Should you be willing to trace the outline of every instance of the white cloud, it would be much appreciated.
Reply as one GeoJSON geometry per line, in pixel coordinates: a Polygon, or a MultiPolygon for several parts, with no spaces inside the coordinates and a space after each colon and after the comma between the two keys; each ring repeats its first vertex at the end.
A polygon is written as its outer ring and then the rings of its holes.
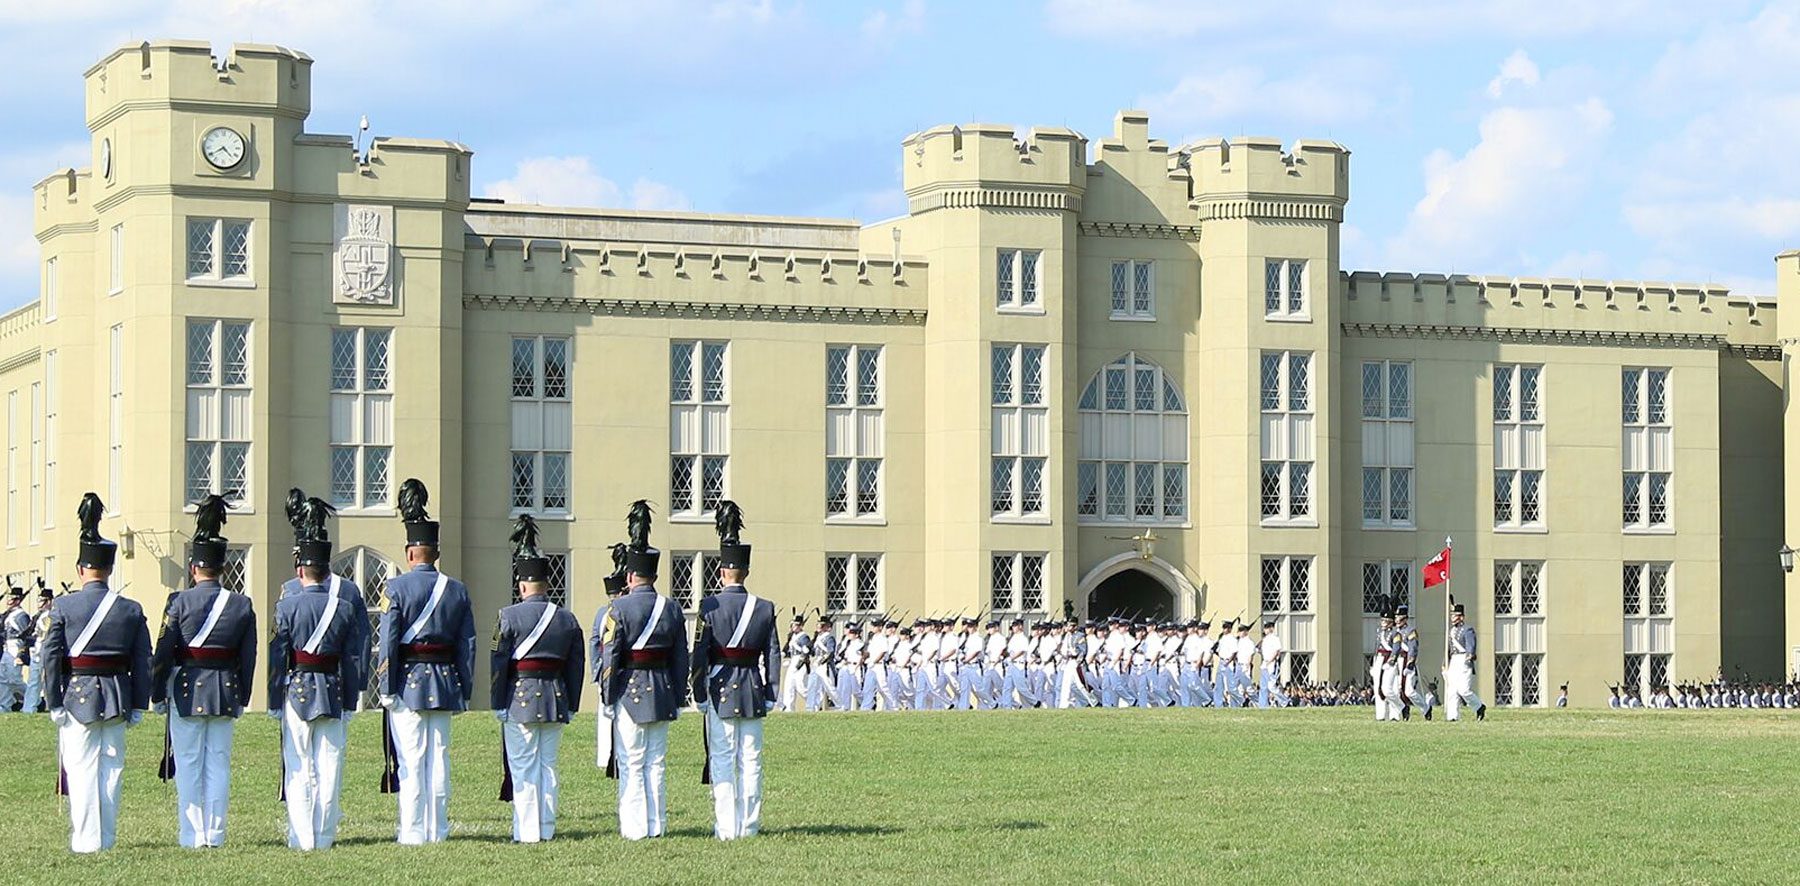
{"type": "MultiPolygon", "coordinates": [[[[1611,36],[1623,33],[1682,33],[1724,4],[1679,4],[1645,0],[1496,0],[1456,3],[1439,0],[1339,0],[1307,9],[1298,21],[1309,22],[1311,32],[1382,41],[1401,41],[1454,36],[1529,36],[1561,39],[1592,33],[1611,36]]],[[[1293,6],[1279,3],[1241,4],[1198,3],[1191,0],[1050,0],[1046,8],[1050,28],[1070,36],[1165,40],[1243,31],[1262,37],[1291,36],[1300,28],[1293,6]]]]}
{"type": "Polygon", "coordinates": [[[1485,115],[1479,125],[1480,142],[1459,157],[1440,148],[1424,160],[1425,195],[1415,204],[1402,231],[1388,243],[1389,262],[1397,266],[1466,268],[1505,255],[1516,254],[1534,232],[1535,225],[1579,198],[1587,185],[1613,121],[1612,113],[1601,99],[1591,98],[1571,106],[1498,108],[1485,115]]]}
{"type": "Polygon", "coordinates": [[[525,159],[518,163],[512,177],[490,183],[485,189],[486,195],[517,203],[580,207],[641,209],[646,210],[687,210],[691,203],[681,192],[665,184],[641,178],[632,183],[629,193],[616,182],[597,173],[587,156],[546,156],[525,159]]]}
{"type": "Polygon", "coordinates": [[[1247,118],[1321,124],[1357,121],[1369,115],[1378,105],[1380,73],[1374,66],[1361,60],[1345,59],[1323,62],[1271,79],[1262,69],[1250,66],[1236,66],[1184,76],[1167,92],[1138,97],[1137,106],[1147,110],[1157,124],[1178,131],[1238,131],[1235,126],[1247,118]]]}
{"type": "Polygon", "coordinates": [[[1491,98],[1500,99],[1508,84],[1517,83],[1528,87],[1537,85],[1539,81],[1539,68],[1521,48],[1503,61],[1499,73],[1487,85],[1487,93],[1491,98]]]}

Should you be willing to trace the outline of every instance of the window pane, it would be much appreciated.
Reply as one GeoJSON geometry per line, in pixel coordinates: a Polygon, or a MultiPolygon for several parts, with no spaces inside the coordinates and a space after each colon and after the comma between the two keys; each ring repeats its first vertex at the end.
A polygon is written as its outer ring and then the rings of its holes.
{"type": "Polygon", "coordinates": [[[1650,655],[1648,659],[1649,667],[1649,683],[1652,688],[1661,688],[1666,686],[1668,682],[1668,673],[1671,656],[1664,654],[1650,655]]]}
{"type": "Polygon", "coordinates": [[[708,456],[702,459],[701,497],[701,510],[707,512],[715,511],[725,497],[725,479],[726,457],[708,456]]]}
{"type": "Polygon", "coordinates": [[[1283,570],[1281,558],[1265,558],[1261,560],[1260,579],[1260,611],[1264,613],[1275,613],[1281,610],[1283,570]]]}
{"type": "Polygon", "coordinates": [[[547,510],[567,510],[569,505],[568,454],[558,452],[547,452],[542,455],[543,472],[542,489],[543,508],[547,510]]]}
{"type": "Polygon", "coordinates": [[[1363,468],[1362,489],[1362,515],[1365,523],[1378,523],[1384,521],[1386,512],[1384,497],[1385,487],[1384,470],[1380,468],[1363,468]]]}
{"type": "Polygon", "coordinates": [[[1156,383],[1156,372],[1152,366],[1137,365],[1134,372],[1134,408],[1139,411],[1150,412],[1156,411],[1157,396],[1159,392],[1156,383]]]}
{"type": "Polygon", "coordinates": [[[511,388],[512,396],[516,398],[533,398],[537,396],[536,371],[536,338],[515,338],[512,342],[512,354],[511,367],[512,375],[511,388]]]}
{"type": "Polygon", "coordinates": [[[1494,519],[1497,524],[1505,524],[1513,522],[1513,478],[1515,472],[1506,470],[1495,471],[1493,496],[1494,512],[1494,519]]]}
{"type": "Polygon", "coordinates": [[[1105,409],[1109,411],[1124,411],[1128,409],[1129,400],[1127,392],[1129,381],[1125,368],[1121,366],[1110,366],[1105,370],[1106,388],[1106,396],[1105,409]]]}
{"type": "Polygon", "coordinates": [[[1041,611],[1043,607],[1043,584],[1044,558],[1040,556],[1024,555],[1020,558],[1021,563],[1020,574],[1020,608],[1025,611],[1041,611]]]}
{"type": "Polygon", "coordinates": [[[1627,655],[1624,660],[1623,681],[1625,688],[1634,690],[1640,688],[1643,680],[1643,655],[1627,655]]]}
{"type": "Polygon", "coordinates": [[[1652,473],[1648,475],[1649,483],[1649,498],[1647,512],[1647,522],[1651,525],[1667,525],[1669,521],[1669,483],[1670,475],[1666,473],[1652,473]]]}
{"type": "Polygon", "coordinates": [[[362,503],[364,507],[381,507],[386,503],[389,487],[391,448],[387,447],[372,446],[364,448],[364,488],[362,503]]]}
{"type": "Polygon", "coordinates": [[[671,458],[670,481],[670,510],[676,512],[689,512],[694,509],[693,486],[693,477],[695,456],[675,456],[671,458]]]}
{"type": "Polygon", "coordinates": [[[850,558],[842,556],[831,556],[826,558],[826,568],[825,585],[827,610],[840,611],[846,607],[849,585],[850,558]]]}
{"type": "Polygon", "coordinates": [[[1539,379],[1541,371],[1539,367],[1519,367],[1520,421],[1539,421],[1539,379]]]}
{"type": "Polygon", "coordinates": [[[1410,523],[1413,518],[1411,511],[1412,492],[1411,485],[1412,468],[1393,468],[1389,470],[1390,478],[1389,518],[1393,523],[1400,524],[1410,523]]]}
{"type": "Polygon", "coordinates": [[[249,452],[249,443],[222,443],[220,449],[220,494],[233,505],[241,504],[247,495],[249,470],[248,460],[249,452]]]}
{"type": "Polygon", "coordinates": [[[227,277],[247,276],[249,272],[249,237],[250,225],[245,222],[228,222],[223,225],[225,238],[223,264],[223,275],[227,277]]]}
{"type": "Polygon", "coordinates": [[[1622,422],[1626,424],[1634,424],[1639,422],[1641,414],[1639,400],[1640,392],[1639,388],[1642,370],[1634,369],[1627,369],[1622,371],[1621,393],[1622,411],[1622,422]]]}
{"type": "Polygon", "coordinates": [[[542,341],[543,357],[543,396],[547,398],[564,399],[569,398],[568,367],[568,340],[561,338],[546,338],[542,341]]]}
{"type": "Polygon", "coordinates": [[[1517,655],[1496,655],[1495,662],[1494,685],[1495,689],[1495,704],[1500,705],[1511,705],[1513,698],[1513,676],[1517,655]]]}
{"type": "Polygon", "coordinates": [[[1014,266],[1018,254],[1016,250],[1000,250],[998,254],[997,271],[997,302],[1001,305],[1011,305],[1015,303],[1013,282],[1014,266]]]}
{"type": "Polygon", "coordinates": [[[222,383],[226,385],[249,385],[249,325],[229,323],[223,325],[223,345],[221,349],[222,365],[222,383]]]}
{"type": "Polygon", "coordinates": [[[187,226],[187,273],[189,277],[211,276],[214,269],[214,241],[215,221],[210,219],[203,220],[189,220],[187,226]]]}
{"type": "Polygon", "coordinates": [[[1099,488],[1098,483],[1099,465],[1094,462],[1082,462],[1078,464],[1077,483],[1078,490],[1077,511],[1078,516],[1097,516],[1099,511],[1099,488]]]}
{"type": "Polygon", "coordinates": [[[1310,359],[1308,354],[1290,354],[1289,359],[1289,410],[1296,412],[1304,412],[1310,410],[1310,394],[1309,381],[1310,359]]]}
{"type": "Polygon", "coordinates": [[[1281,407],[1280,385],[1281,367],[1281,355],[1277,353],[1264,353],[1261,357],[1260,379],[1261,389],[1261,410],[1266,411],[1278,411],[1281,407]]]}
{"type": "Polygon", "coordinates": [[[1098,376],[1090,381],[1083,391],[1078,403],[1078,408],[1084,410],[1097,410],[1101,408],[1099,390],[1101,382],[1098,376]]]}
{"type": "Polygon", "coordinates": [[[216,325],[211,321],[189,323],[187,339],[187,378],[190,385],[209,385],[213,383],[214,373],[213,350],[213,336],[216,325]]]}
{"type": "Polygon", "coordinates": [[[1520,704],[1526,706],[1534,706],[1541,703],[1542,662],[1543,656],[1539,654],[1525,654],[1520,657],[1520,704]]]}
{"type": "Polygon", "coordinates": [[[997,456],[993,458],[991,472],[992,511],[997,514],[1013,512],[1013,470],[1016,459],[997,456]]]}
{"type": "Polygon", "coordinates": [[[1163,517],[1175,519],[1184,518],[1186,514],[1185,500],[1186,478],[1186,465],[1173,464],[1163,464],[1163,517]]]}
{"type": "Polygon", "coordinates": [[[1265,314],[1272,315],[1279,314],[1283,305],[1281,288],[1282,276],[1282,262],[1275,260],[1268,260],[1265,265],[1265,314]]]}
{"type": "Polygon", "coordinates": [[[391,388],[390,359],[391,330],[383,329],[365,329],[363,333],[364,339],[364,389],[371,391],[385,391],[391,388]]]}
{"type": "Polygon", "coordinates": [[[1498,615],[1513,615],[1513,587],[1515,564],[1510,562],[1495,562],[1493,576],[1494,613],[1498,615]]]}
{"type": "Polygon", "coordinates": [[[334,329],[331,334],[331,389],[335,391],[347,391],[356,389],[356,368],[357,356],[356,331],[352,329],[334,329]]]}
{"type": "Polygon", "coordinates": [[[1149,314],[1153,309],[1152,266],[1151,262],[1139,262],[1134,265],[1134,279],[1133,310],[1140,314],[1149,314]]]}
{"type": "Polygon", "coordinates": [[[1495,366],[1493,372],[1493,417],[1495,421],[1512,421],[1512,376],[1513,368],[1509,366],[1495,366]]]}
{"type": "Polygon", "coordinates": [[[190,442],[186,448],[186,503],[195,504],[212,493],[212,460],[214,444],[190,442]]]}
{"type": "Polygon", "coordinates": [[[1669,573],[1667,565],[1652,564],[1647,567],[1648,577],[1648,614],[1652,616],[1668,615],[1669,605],[1669,573]]]}
{"type": "Polygon", "coordinates": [[[1667,393],[1668,370],[1662,369],[1648,371],[1648,422],[1655,424],[1665,423],[1668,419],[1667,410],[1668,402],[1667,393]]]}
{"type": "Polygon", "coordinates": [[[1288,275],[1287,284],[1287,303],[1289,313],[1298,314],[1304,312],[1304,277],[1305,261],[1288,261],[1287,266],[1288,275]]]}
{"type": "Polygon", "coordinates": [[[355,447],[333,447],[330,452],[330,492],[332,504],[340,508],[355,507],[357,500],[357,451],[355,447]]]}
{"type": "Polygon", "coordinates": [[[1536,523],[1542,520],[1540,491],[1542,476],[1542,471],[1523,471],[1520,475],[1520,520],[1524,523],[1536,523]]]}
{"type": "Polygon", "coordinates": [[[1113,313],[1126,313],[1129,309],[1128,280],[1130,262],[1116,261],[1111,264],[1111,309],[1113,313]]]}
{"type": "Polygon", "coordinates": [[[1027,458],[1021,460],[1021,514],[1037,514],[1043,511],[1044,474],[1045,460],[1041,458],[1027,458]]]}
{"type": "Polygon", "coordinates": [[[1134,469],[1134,516],[1155,518],[1158,514],[1157,497],[1157,479],[1156,464],[1135,464],[1134,469]]]}
{"type": "Polygon", "coordinates": [[[874,406],[879,404],[880,384],[880,357],[881,351],[877,348],[863,348],[858,350],[858,392],[857,401],[859,406],[874,406]]]}
{"type": "Polygon", "coordinates": [[[1021,346],[1021,375],[1020,398],[1023,405],[1040,405],[1043,401],[1043,368],[1045,348],[1038,346],[1021,346]]]}
{"type": "Polygon", "coordinates": [[[693,392],[693,368],[694,342],[675,342],[671,344],[670,357],[671,402],[690,402],[694,399],[693,392]]]}
{"type": "MultiPolygon", "coordinates": [[[[672,557],[670,564],[669,589],[673,598],[684,608],[693,606],[695,578],[693,554],[682,553],[672,557]]],[[[829,592],[827,596],[827,607],[831,606],[829,592]]]]}
{"type": "Polygon", "coordinates": [[[1038,263],[1041,253],[1037,251],[1023,251],[1021,255],[1021,303],[1027,305],[1036,304],[1038,300],[1038,287],[1037,278],[1038,263]]]}
{"type": "Polygon", "coordinates": [[[1261,514],[1262,518],[1280,517],[1283,511],[1281,490],[1283,464],[1279,462],[1262,462],[1260,491],[1261,497],[1261,514]]]}
{"type": "Polygon", "coordinates": [[[856,610],[863,612],[875,612],[879,607],[880,571],[880,557],[864,555],[857,558],[857,577],[856,610]]]}
{"type": "Polygon", "coordinates": [[[1304,556],[1289,559],[1289,610],[1296,612],[1310,612],[1310,577],[1312,561],[1304,556]]]}
{"type": "Polygon", "coordinates": [[[1393,418],[1410,418],[1412,414],[1412,391],[1410,381],[1411,363],[1400,362],[1388,364],[1389,395],[1389,415],[1393,418]]]}
{"type": "Polygon", "coordinates": [[[1641,507],[1643,475],[1636,473],[1623,474],[1622,503],[1622,512],[1623,522],[1629,525],[1637,525],[1641,520],[1642,516],[1641,507]]]}
{"type": "Polygon", "coordinates": [[[879,480],[881,459],[865,459],[857,462],[857,515],[869,515],[877,513],[879,509],[879,480]]]}
{"type": "Polygon", "coordinates": [[[1107,517],[1125,517],[1128,512],[1130,499],[1128,465],[1123,463],[1105,463],[1105,511],[1107,517]]]}
{"type": "Polygon", "coordinates": [[[1008,405],[1014,402],[1013,387],[1012,358],[1015,349],[1010,346],[994,346],[991,352],[992,386],[992,403],[999,405],[1008,405]]]}
{"type": "Polygon", "coordinates": [[[1519,570],[1520,613],[1524,615],[1540,615],[1542,605],[1540,575],[1541,565],[1536,563],[1521,563],[1519,570]]]}
{"type": "Polygon", "coordinates": [[[1296,517],[1310,515],[1310,484],[1312,464],[1308,462],[1294,462],[1289,465],[1289,516],[1296,517]]]}
{"type": "Polygon", "coordinates": [[[704,554],[701,558],[700,584],[701,584],[702,597],[713,595],[723,588],[719,574],[721,558],[714,554],[704,554]]]}
{"type": "Polygon", "coordinates": [[[992,557],[991,609],[998,611],[1014,610],[1014,593],[1013,568],[1014,558],[1010,555],[996,555],[992,557]]]}
{"type": "Polygon", "coordinates": [[[704,402],[724,402],[726,395],[726,379],[725,375],[726,345],[722,343],[708,342],[702,345],[702,393],[704,402]]]}
{"type": "Polygon", "coordinates": [[[849,375],[849,362],[850,348],[828,348],[827,355],[826,378],[826,403],[830,406],[846,405],[848,401],[849,375]]]}
{"type": "Polygon", "coordinates": [[[850,459],[827,459],[826,493],[826,514],[833,515],[846,513],[848,508],[848,475],[850,459]]]}
{"type": "Polygon", "coordinates": [[[1384,388],[1384,365],[1379,362],[1363,362],[1362,367],[1362,416],[1366,418],[1385,418],[1386,402],[1384,388]]]}
{"type": "Polygon", "coordinates": [[[511,507],[515,509],[531,509],[535,507],[536,478],[536,453],[512,453],[512,464],[511,507]]]}
{"type": "Polygon", "coordinates": [[[1364,614],[1379,614],[1383,607],[1383,598],[1385,594],[1384,569],[1383,564],[1376,562],[1364,562],[1362,570],[1362,610],[1364,614]]]}
{"type": "Polygon", "coordinates": [[[1622,583],[1623,613],[1628,616],[1642,615],[1642,591],[1641,584],[1642,564],[1625,564],[1622,573],[1622,583]]]}
{"type": "Polygon", "coordinates": [[[1181,399],[1174,385],[1165,372],[1163,382],[1163,411],[1168,412],[1179,412],[1184,411],[1181,399]]]}

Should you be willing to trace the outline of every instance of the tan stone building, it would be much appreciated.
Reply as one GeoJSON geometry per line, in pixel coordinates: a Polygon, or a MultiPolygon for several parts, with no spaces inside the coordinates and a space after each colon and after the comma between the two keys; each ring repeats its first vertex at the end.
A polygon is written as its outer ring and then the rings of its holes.
{"type": "Polygon", "coordinates": [[[6,397],[6,573],[72,580],[76,499],[91,488],[111,507],[103,530],[125,546],[118,579],[149,602],[180,582],[191,501],[210,491],[228,495],[240,583],[266,613],[292,565],[281,501],[292,484],[338,503],[340,567],[375,593],[404,550],[391,500],[400,478],[423,478],[444,526],[447,569],[469,581],[484,622],[509,599],[507,529],[520,510],[542,519],[567,603],[592,614],[631,499],[655,502],[668,589],[691,605],[708,587],[712,506],[726,496],[743,505],[758,553],[755,586],[784,605],[857,615],[946,613],[1260,615],[1280,621],[1298,677],[1359,680],[1372,633],[1369,597],[1392,589],[1413,597],[1430,654],[1441,654],[1442,594],[1419,588],[1419,565],[1455,537],[1455,591],[1483,637],[1479,688],[1499,704],[1545,704],[1566,681],[1575,704],[1598,704],[1607,684],[1781,672],[1796,624],[1780,580],[1783,394],[1774,302],[1686,284],[1342,272],[1338,236],[1349,194],[1349,152],[1335,143],[1251,138],[1168,147],[1131,111],[1097,144],[1070,130],[936,126],[901,142],[908,214],[880,222],[511,205],[469,196],[472,151],[454,142],[307,133],[311,59],[281,47],[241,45],[219,58],[206,45],[171,40],[118,49],[85,75],[92,167],[54,173],[34,188],[43,275],[40,299],[0,320],[0,393],[6,397]]]}

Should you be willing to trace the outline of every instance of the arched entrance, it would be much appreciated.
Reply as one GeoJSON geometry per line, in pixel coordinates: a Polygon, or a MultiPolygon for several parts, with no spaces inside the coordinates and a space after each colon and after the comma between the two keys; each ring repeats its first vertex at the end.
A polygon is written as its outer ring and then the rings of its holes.
{"type": "Polygon", "coordinates": [[[1103,619],[1114,615],[1158,622],[1172,620],[1175,609],[1175,600],[1171,589],[1147,572],[1133,567],[1118,572],[1101,581],[1090,593],[1087,606],[1088,618],[1103,619]]]}

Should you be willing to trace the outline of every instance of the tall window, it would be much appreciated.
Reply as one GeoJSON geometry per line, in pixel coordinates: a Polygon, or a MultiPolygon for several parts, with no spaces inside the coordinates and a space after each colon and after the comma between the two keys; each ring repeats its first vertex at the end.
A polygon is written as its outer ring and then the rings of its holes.
{"type": "Polygon", "coordinates": [[[1672,526],[1671,505],[1673,454],[1670,368],[1625,368],[1622,372],[1623,475],[1622,498],[1622,519],[1626,529],[1665,529],[1672,526]]]}
{"type": "Polygon", "coordinates": [[[676,551],[669,556],[668,593],[686,610],[692,610],[699,600],[716,593],[723,588],[719,576],[720,560],[716,553],[696,551],[676,551]]]}
{"type": "Polygon", "coordinates": [[[998,553],[992,554],[990,608],[995,614],[1006,613],[1010,614],[1041,613],[1045,607],[1045,577],[1046,555],[1039,553],[998,553]]]}
{"type": "Polygon", "coordinates": [[[393,408],[392,329],[367,327],[332,329],[330,456],[331,499],[338,508],[386,508],[391,481],[393,408]]]}
{"type": "Polygon", "coordinates": [[[1505,706],[1540,706],[1544,704],[1543,686],[1545,681],[1543,669],[1545,647],[1544,566],[1540,561],[1495,561],[1493,573],[1494,629],[1492,657],[1494,668],[1494,704],[1505,706]]]}
{"type": "Polygon", "coordinates": [[[1285,651],[1283,680],[1297,682],[1312,681],[1312,665],[1316,655],[1316,642],[1313,577],[1314,558],[1307,556],[1266,556],[1261,559],[1260,582],[1260,608],[1263,620],[1273,620],[1285,651]]]}
{"type": "Polygon", "coordinates": [[[221,494],[234,507],[242,507],[248,491],[252,409],[250,323],[214,320],[190,321],[187,332],[187,425],[185,502],[192,505],[211,493],[221,494]]]}
{"type": "Polygon", "coordinates": [[[122,493],[124,465],[123,453],[125,440],[124,425],[124,381],[125,373],[123,324],[117,324],[109,328],[109,460],[108,503],[112,511],[123,507],[122,493]]]}
{"type": "Polygon", "coordinates": [[[992,347],[992,429],[991,490],[992,514],[996,517],[1037,517],[1046,511],[1045,473],[1049,444],[1046,399],[1046,347],[1041,345],[997,344],[992,347]]]}
{"type": "Polygon", "coordinates": [[[1137,523],[1166,522],[1181,523],[1187,519],[1187,414],[1174,381],[1157,365],[1129,354],[1102,368],[1089,382],[1079,400],[1081,429],[1080,456],[1077,467],[1077,517],[1084,522],[1105,521],[1137,523]]]}
{"type": "Polygon", "coordinates": [[[1307,261],[1298,259],[1268,259],[1265,263],[1265,317],[1273,319],[1306,319],[1308,315],[1308,297],[1306,281],[1307,261]]]}
{"type": "Polygon", "coordinates": [[[208,218],[190,218],[187,222],[187,279],[191,282],[221,282],[246,283],[250,281],[251,264],[250,259],[251,223],[247,220],[208,218]]]}
{"type": "Polygon", "coordinates": [[[124,224],[113,225],[110,230],[109,295],[115,295],[121,292],[124,286],[124,224]]]}
{"type": "Polygon", "coordinates": [[[570,341],[567,337],[527,336],[512,338],[511,367],[511,474],[510,507],[514,514],[528,511],[559,515],[570,511],[570,475],[572,440],[572,404],[570,374],[570,341]]]}
{"type": "Polygon", "coordinates": [[[230,545],[227,549],[225,562],[222,566],[219,580],[222,587],[249,595],[253,590],[250,586],[252,573],[250,569],[250,551],[248,546],[238,545],[230,545]]]}
{"type": "MultiPolygon", "coordinates": [[[[568,595],[570,584],[570,572],[571,556],[569,552],[542,551],[541,554],[548,560],[549,566],[545,595],[552,604],[566,608],[568,604],[568,595]]],[[[518,586],[515,580],[512,595],[513,601],[517,602],[519,598],[518,586]]]]}
{"type": "Polygon", "coordinates": [[[1545,522],[1544,504],[1545,422],[1542,400],[1542,367],[1530,365],[1494,365],[1492,379],[1494,446],[1493,512],[1495,527],[1542,527],[1545,522]]]}
{"type": "Polygon", "coordinates": [[[43,499],[48,505],[44,508],[43,527],[47,529],[55,527],[58,504],[56,485],[58,458],[58,387],[59,353],[52,349],[44,354],[44,402],[43,499]]]}
{"type": "MultiPolygon", "coordinates": [[[[393,560],[370,548],[356,547],[339,552],[330,564],[330,571],[355,583],[361,590],[369,620],[371,649],[377,641],[379,620],[386,602],[385,589],[387,579],[398,574],[399,568],[393,560]]],[[[374,705],[381,691],[373,682],[364,695],[365,707],[374,705]]]]}
{"type": "Polygon", "coordinates": [[[35,544],[40,538],[41,515],[45,508],[45,501],[43,497],[43,391],[41,382],[33,382],[30,386],[30,409],[27,420],[31,429],[29,457],[26,469],[30,477],[30,491],[27,508],[27,520],[30,541],[35,544]]]}
{"type": "Polygon", "coordinates": [[[670,515],[696,517],[711,514],[726,497],[728,478],[729,426],[728,343],[721,341],[671,341],[671,422],[670,515]]]}
{"type": "Polygon", "coordinates": [[[1261,456],[1260,498],[1262,523],[1313,522],[1314,408],[1311,394],[1312,353],[1296,351],[1264,351],[1260,356],[1261,456]]]}
{"type": "Polygon", "coordinates": [[[1111,306],[1110,315],[1112,319],[1154,320],[1155,314],[1154,283],[1154,262],[1145,260],[1122,260],[1113,262],[1111,266],[1111,306]]]}
{"type": "Polygon", "coordinates": [[[1411,361],[1364,361],[1362,365],[1362,520],[1365,527],[1412,527],[1414,523],[1414,422],[1411,361]]]}
{"type": "Polygon", "coordinates": [[[20,396],[17,390],[7,392],[6,427],[6,544],[9,548],[15,546],[18,540],[18,528],[24,520],[20,512],[20,492],[19,473],[21,426],[20,396]]]}
{"type": "Polygon", "coordinates": [[[1385,598],[1391,597],[1410,608],[1413,601],[1413,562],[1397,560],[1374,560],[1362,562],[1361,591],[1363,622],[1363,646],[1366,658],[1371,658],[1375,650],[1380,617],[1383,611],[1385,598]]]}
{"type": "Polygon", "coordinates": [[[1622,578],[1624,625],[1624,660],[1622,681],[1626,687],[1637,689],[1641,697],[1650,690],[1669,685],[1674,643],[1672,568],[1668,562],[1636,562],[1623,564],[1622,578]]]}
{"type": "Polygon", "coordinates": [[[828,347],[826,369],[826,494],[825,511],[828,518],[875,518],[881,514],[882,471],[884,446],[883,351],[879,345],[844,345],[828,347]]]}
{"type": "Polygon", "coordinates": [[[882,585],[882,555],[873,553],[828,554],[825,563],[825,613],[848,616],[873,614],[881,611],[882,585]]]}
{"type": "Polygon", "coordinates": [[[43,321],[47,323],[56,319],[59,304],[60,284],[58,258],[50,257],[44,263],[44,277],[41,300],[41,310],[43,321]]]}
{"type": "Polygon", "coordinates": [[[997,304],[1001,309],[1030,310],[1042,310],[1039,285],[1039,268],[1041,252],[1037,250],[1002,249],[998,251],[997,270],[997,304]]]}

